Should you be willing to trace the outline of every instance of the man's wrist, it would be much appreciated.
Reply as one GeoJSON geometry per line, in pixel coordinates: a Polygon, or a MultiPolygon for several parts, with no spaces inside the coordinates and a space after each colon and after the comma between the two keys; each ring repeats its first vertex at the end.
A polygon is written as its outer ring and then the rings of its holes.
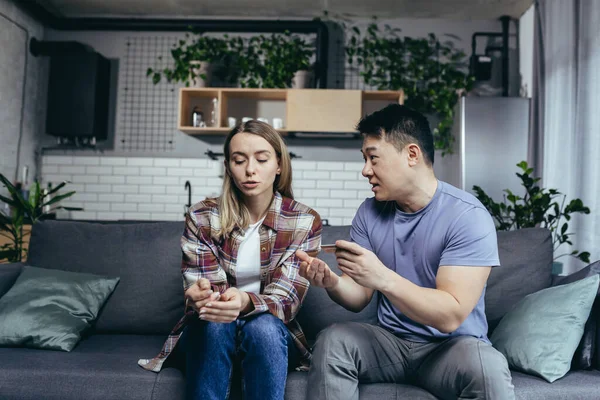
{"type": "Polygon", "coordinates": [[[382,293],[382,294],[386,294],[391,288],[395,286],[394,281],[395,283],[399,275],[393,271],[383,266],[384,270],[376,288],[373,289],[382,293]]]}

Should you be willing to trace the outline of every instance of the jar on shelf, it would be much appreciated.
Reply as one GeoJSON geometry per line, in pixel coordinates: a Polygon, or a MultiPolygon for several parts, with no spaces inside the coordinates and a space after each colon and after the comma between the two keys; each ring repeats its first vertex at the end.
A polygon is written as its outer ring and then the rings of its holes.
{"type": "Polygon", "coordinates": [[[199,127],[201,128],[206,127],[206,122],[205,122],[203,113],[200,108],[200,107],[196,106],[193,108],[192,115],[192,126],[195,127],[199,127]]]}

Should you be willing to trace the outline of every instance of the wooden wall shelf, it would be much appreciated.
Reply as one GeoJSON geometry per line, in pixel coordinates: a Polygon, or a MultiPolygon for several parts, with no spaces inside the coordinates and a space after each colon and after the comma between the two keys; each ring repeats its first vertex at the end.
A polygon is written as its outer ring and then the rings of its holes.
{"type": "Polygon", "coordinates": [[[290,132],[331,132],[340,133],[355,132],[355,125],[361,117],[383,107],[392,102],[403,103],[403,91],[369,91],[334,89],[252,89],[230,88],[181,88],[179,97],[178,129],[186,134],[195,135],[226,135],[231,129],[228,125],[228,117],[235,117],[238,123],[245,117],[254,118],[266,118],[271,125],[274,118],[282,118],[284,127],[278,130],[283,136],[290,132]],[[213,99],[217,99],[216,121],[215,126],[199,127],[192,127],[192,110],[198,106],[203,113],[205,121],[210,122],[213,99]]]}

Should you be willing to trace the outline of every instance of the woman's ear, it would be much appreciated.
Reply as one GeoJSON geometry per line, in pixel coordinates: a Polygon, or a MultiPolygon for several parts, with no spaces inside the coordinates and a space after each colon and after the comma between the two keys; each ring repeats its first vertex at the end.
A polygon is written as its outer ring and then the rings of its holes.
{"type": "Polygon", "coordinates": [[[228,175],[230,175],[229,166],[227,160],[224,160],[223,162],[225,174],[228,175]]]}
{"type": "Polygon", "coordinates": [[[281,160],[282,159],[278,158],[278,167],[276,171],[277,175],[280,175],[281,173],[281,160]]]}

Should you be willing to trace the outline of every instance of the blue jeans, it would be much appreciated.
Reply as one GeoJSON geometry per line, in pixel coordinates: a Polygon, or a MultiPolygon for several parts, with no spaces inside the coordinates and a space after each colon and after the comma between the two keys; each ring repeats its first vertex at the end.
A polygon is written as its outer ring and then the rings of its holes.
{"type": "Polygon", "coordinates": [[[268,312],[229,323],[214,323],[197,319],[187,325],[182,336],[186,362],[186,399],[223,400],[228,398],[234,364],[239,362],[241,367],[242,389],[245,400],[261,399],[268,400],[283,400],[288,368],[295,366],[297,358],[297,350],[290,333],[281,320],[268,312]]]}

